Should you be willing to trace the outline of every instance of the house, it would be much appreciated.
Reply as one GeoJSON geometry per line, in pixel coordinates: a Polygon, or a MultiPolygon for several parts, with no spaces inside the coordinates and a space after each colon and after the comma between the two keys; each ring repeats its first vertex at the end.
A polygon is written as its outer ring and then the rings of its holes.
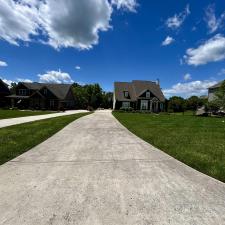
{"type": "Polygon", "coordinates": [[[5,83],[0,79],[0,107],[3,107],[7,105],[8,103],[8,98],[7,100],[6,96],[10,95],[10,91],[7,84],[5,83]]]}
{"type": "Polygon", "coordinates": [[[218,90],[222,84],[225,80],[223,81],[222,81],[208,88],[208,100],[209,102],[214,100],[215,98],[215,94],[217,90],[218,92],[218,90]]]}
{"type": "Polygon", "coordinates": [[[37,109],[44,109],[57,110],[61,108],[64,108],[69,109],[74,108],[75,104],[75,102],[72,90],[72,85],[70,84],[57,84],[39,83],[35,82],[33,83],[19,82],[17,86],[16,87],[15,94],[8,96],[11,100],[12,107],[26,108],[37,109]]]}
{"type": "Polygon", "coordinates": [[[165,98],[161,90],[159,82],[145,81],[138,80],[134,80],[131,82],[115,82],[114,85],[114,95],[113,108],[115,109],[128,108],[130,107],[136,110],[143,110],[153,112],[160,112],[164,110],[165,106],[165,98]]]}

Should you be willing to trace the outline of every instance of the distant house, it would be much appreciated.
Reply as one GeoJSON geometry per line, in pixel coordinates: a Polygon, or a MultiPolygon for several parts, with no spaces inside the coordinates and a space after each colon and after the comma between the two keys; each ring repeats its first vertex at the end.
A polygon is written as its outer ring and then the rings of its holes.
{"type": "Polygon", "coordinates": [[[145,81],[137,80],[135,80],[131,82],[115,82],[114,85],[114,102],[113,107],[114,109],[127,108],[131,107],[136,110],[143,110],[153,112],[159,112],[164,110],[165,106],[165,98],[162,92],[160,87],[159,82],[145,81]]]}
{"type": "Polygon", "coordinates": [[[37,109],[44,109],[57,110],[61,108],[65,108],[69,109],[74,108],[75,104],[75,102],[72,90],[72,85],[70,84],[55,84],[39,83],[35,82],[33,83],[19,82],[16,88],[16,93],[7,97],[11,99],[12,107],[26,108],[37,109]]]}
{"type": "Polygon", "coordinates": [[[209,102],[214,100],[215,98],[215,94],[217,90],[218,92],[218,88],[219,89],[221,85],[224,81],[222,81],[208,88],[208,100],[209,102]]]}
{"type": "Polygon", "coordinates": [[[7,84],[5,83],[0,79],[0,107],[3,107],[7,105],[8,103],[8,98],[7,100],[6,96],[10,95],[10,91],[7,84]]]}

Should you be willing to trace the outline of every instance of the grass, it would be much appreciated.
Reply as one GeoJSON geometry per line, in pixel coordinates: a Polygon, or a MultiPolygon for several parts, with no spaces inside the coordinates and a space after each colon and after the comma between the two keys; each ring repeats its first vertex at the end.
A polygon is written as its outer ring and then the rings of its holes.
{"type": "Polygon", "coordinates": [[[8,110],[0,109],[0,119],[14,118],[27,116],[31,116],[40,115],[54,113],[51,111],[28,111],[12,110],[8,110]]]}
{"type": "Polygon", "coordinates": [[[81,113],[77,114],[49,119],[42,120],[34,122],[23,124],[8,127],[0,129],[0,165],[16,157],[49,138],[51,136],[73,121],[81,117],[90,114],[88,113],[81,113]]]}
{"type": "Polygon", "coordinates": [[[114,116],[125,126],[132,132],[144,140],[157,147],[175,158],[196,169],[206,174],[224,182],[225,182],[225,118],[198,117],[189,115],[184,116],[173,114],[175,115],[157,115],[134,113],[127,113],[113,112],[114,116]]]}

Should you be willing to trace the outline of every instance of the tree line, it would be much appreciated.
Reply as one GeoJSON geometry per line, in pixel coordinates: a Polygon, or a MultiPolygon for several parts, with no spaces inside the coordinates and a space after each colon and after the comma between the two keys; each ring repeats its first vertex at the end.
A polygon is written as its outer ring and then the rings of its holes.
{"type": "Polygon", "coordinates": [[[166,111],[171,112],[183,112],[187,110],[190,110],[195,111],[200,107],[204,106],[206,111],[217,111],[220,109],[225,109],[225,80],[220,87],[215,93],[215,97],[212,101],[208,102],[208,98],[206,97],[204,97],[192,96],[186,99],[183,98],[179,96],[174,96],[170,98],[166,102],[166,111]]]}
{"type": "Polygon", "coordinates": [[[112,108],[113,106],[113,93],[111,92],[105,92],[98,83],[94,84],[81,85],[77,83],[72,84],[72,88],[76,103],[76,108],[79,109],[87,109],[91,110],[99,108],[112,108]]]}

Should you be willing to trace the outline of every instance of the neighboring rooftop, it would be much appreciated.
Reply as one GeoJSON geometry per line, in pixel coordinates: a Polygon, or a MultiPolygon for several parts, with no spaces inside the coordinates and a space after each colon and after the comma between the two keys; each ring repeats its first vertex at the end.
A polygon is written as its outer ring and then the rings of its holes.
{"type": "Polygon", "coordinates": [[[57,97],[60,99],[64,99],[66,96],[68,92],[72,85],[73,84],[63,84],[47,83],[41,83],[35,82],[31,83],[23,82],[19,82],[22,84],[28,88],[28,89],[35,90],[40,90],[45,87],[49,90],[57,97]]]}
{"type": "Polygon", "coordinates": [[[224,80],[208,88],[211,89],[219,88],[221,85],[225,80],[224,80]]]}

